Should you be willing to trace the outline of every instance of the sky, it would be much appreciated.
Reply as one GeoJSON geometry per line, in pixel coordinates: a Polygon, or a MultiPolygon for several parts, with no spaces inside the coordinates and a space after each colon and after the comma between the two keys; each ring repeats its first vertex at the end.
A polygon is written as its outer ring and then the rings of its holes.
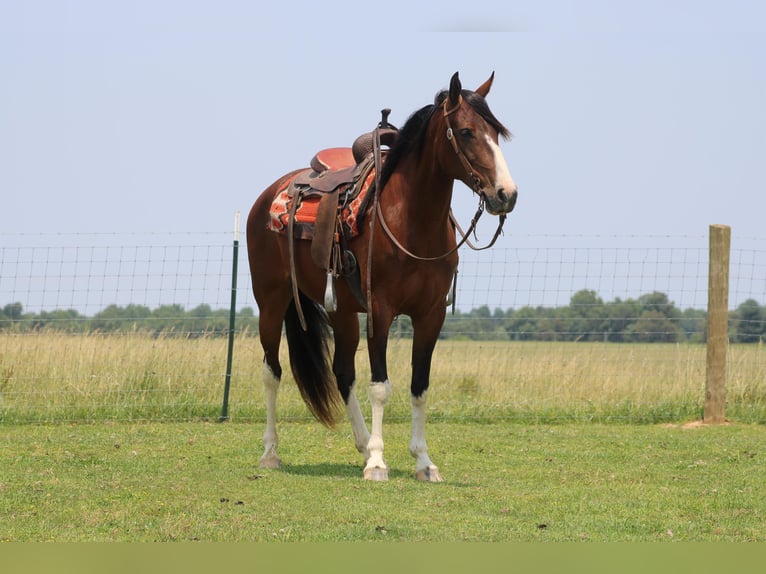
{"type": "MultiPolygon", "coordinates": [[[[711,223],[731,225],[733,236],[764,237],[766,136],[766,3],[755,1],[509,1],[373,2],[132,1],[0,0],[0,238],[19,233],[162,232],[229,232],[236,211],[244,218],[258,194],[283,173],[306,165],[319,148],[347,145],[376,124],[381,108],[392,108],[391,123],[401,126],[412,112],[430,102],[457,70],[466,88],[477,88],[494,70],[496,78],[487,102],[514,137],[501,146],[520,193],[517,207],[509,217],[501,246],[528,235],[705,235],[711,223]]],[[[469,189],[456,183],[454,206],[459,218],[467,223],[477,204],[469,189]]],[[[492,236],[493,223],[483,220],[482,237],[492,236]]]]}
{"type": "MultiPolygon", "coordinates": [[[[766,109],[766,5],[760,2],[506,2],[426,2],[348,3],[214,1],[1,1],[0,16],[0,180],[3,232],[229,230],[234,211],[246,212],[259,192],[287,170],[306,165],[317,148],[345,145],[377,123],[380,108],[391,107],[391,121],[398,125],[448,84],[451,74],[458,70],[466,87],[475,88],[494,71],[497,78],[487,101],[515,136],[502,147],[521,196],[510,223],[518,233],[705,233],[708,223],[729,223],[738,234],[761,235],[765,210],[766,109]]],[[[460,183],[455,205],[469,218],[476,202],[460,183]]]]}

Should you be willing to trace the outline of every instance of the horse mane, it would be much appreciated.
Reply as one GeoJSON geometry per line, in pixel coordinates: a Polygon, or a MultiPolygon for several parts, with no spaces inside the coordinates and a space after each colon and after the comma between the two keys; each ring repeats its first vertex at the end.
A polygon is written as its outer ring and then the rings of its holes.
{"type": "Polygon", "coordinates": [[[388,152],[385,162],[381,171],[380,184],[383,189],[403,157],[407,156],[411,153],[419,154],[422,150],[425,131],[432,115],[437,108],[434,103],[423,107],[412,114],[400,129],[395,143],[388,152]]]}
{"type": "MultiPolygon", "coordinates": [[[[388,152],[385,163],[381,172],[380,184],[382,190],[402,159],[412,153],[418,154],[422,151],[425,131],[432,115],[436,110],[441,109],[442,104],[449,94],[448,90],[443,90],[436,94],[433,104],[422,107],[411,115],[400,130],[395,144],[388,152]]],[[[475,92],[467,90],[462,90],[462,98],[504,139],[510,139],[511,133],[494,115],[489,108],[485,98],[475,92]]]]}

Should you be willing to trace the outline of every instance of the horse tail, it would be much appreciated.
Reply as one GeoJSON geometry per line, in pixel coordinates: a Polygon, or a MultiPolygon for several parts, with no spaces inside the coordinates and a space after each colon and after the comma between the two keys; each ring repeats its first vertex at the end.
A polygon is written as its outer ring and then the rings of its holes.
{"type": "Polygon", "coordinates": [[[299,291],[301,306],[307,327],[305,332],[301,327],[295,301],[291,301],[285,316],[285,326],[291,369],[301,395],[309,409],[319,422],[329,427],[334,426],[337,411],[343,404],[332,369],[332,363],[329,344],[331,333],[327,315],[322,307],[299,291]]]}

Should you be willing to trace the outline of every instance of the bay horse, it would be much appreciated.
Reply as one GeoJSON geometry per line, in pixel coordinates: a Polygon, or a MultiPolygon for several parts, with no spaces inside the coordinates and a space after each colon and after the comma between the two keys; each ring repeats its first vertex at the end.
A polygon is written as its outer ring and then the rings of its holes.
{"type": "Polygon", "coordinates": [[[356,448],[365,458],[364,479],[380,481],[388,479],[388,466],[384,460],[383,423],[384,408],[391,391],[386,356],[389,330],[395,317],[404,313],[412,319],[411,431],[410,454],[416,459],[415,476],[422,481],[441,482],[440,469],[429,459],[425,429],[425,412],[432,356],[446,313],[446,303],[458,266],[456,222],[452,219],[451,201],[455,179],[464,183],[479,196],[480,207],[503,220],[516,204],[517,190],[499,146],[499,138],[509,139],[509,132],[490,110],[486,101],[495,73],[474,91],[464,90],[457,72],[451,78],[449,88],[438,93],[433,103],[411,114],[387,152],[375,189],[376,198],[367,209],[361,232],[347,243],[361,273],[361,285],[368,287],[366,306],[344,280],[337,283],[336,307],[327,313],[322,305],[326,274],[312,260],[308,241],[296,240],[292,246],[287,237],[268,228],[272,202],[294,172],[277,180],[256,199],[247,220],[247,244],[253,291],[259,310],[259,335],[264,354],[263,379],[267,411],[261,468],[279,468],[276,404],[282,371],[278,355],[284,322],[292,372],[305,403],[318,420],[330,427],[344,407],[350,420],[356,448]],[[355,391],[356,376],[354,359],[361,335],[358,313],[367,312],[368,352],[372,378],[367,387],[371,408],[371,430],[367,428],[355,391]]]}

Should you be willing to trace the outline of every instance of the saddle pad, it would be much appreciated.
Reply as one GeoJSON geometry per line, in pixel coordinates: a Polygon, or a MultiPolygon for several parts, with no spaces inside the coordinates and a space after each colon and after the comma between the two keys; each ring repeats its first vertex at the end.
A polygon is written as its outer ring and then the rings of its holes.
{"type": "MultiPolygon", "coordinates": [[[[350,202],[344,203],[345,189],[340,189],[340,215],[344,233],[347,238],[351,238],[360,234],[362,224],[369,200],[369,192],[376,173],[373,168],[363,183],[360,191],[350,202]]],[[[269,229],[278,233],[287,234],[288,223],[291,198],[289,192],[290,185],[297,175],[286,180],[279,189],[270,209],[269,229]]],[[[320,195],[312,194],[303,198],[297,210],[294,225],[295,237],[301,239],[313,239],[313,228],[320,199],[320,195]]]]}

